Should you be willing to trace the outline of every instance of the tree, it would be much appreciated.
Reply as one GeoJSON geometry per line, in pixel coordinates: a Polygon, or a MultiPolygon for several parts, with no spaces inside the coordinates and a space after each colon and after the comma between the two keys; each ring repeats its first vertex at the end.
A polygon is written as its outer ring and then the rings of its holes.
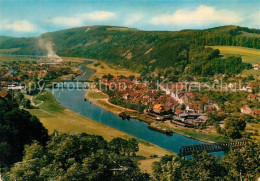
{"type": "MultiPolygon", "coordinates": [[[[130,157],[126,157],[123,155],[118,155],[115,151],[115,149],[111,149],[108,144],[102,137],[98,136],[84,134],[71,135],[55,133],[56,134],[51,135],[51,141],[44,147],[35,141],[31,146],[26,146],[24,156],[22,162],[16,163],[9,172],[4,175],[4,179],[9,180],[37,180],[41,181],[46,180],[75,180],[79,181],[92,180],[102,180],[106,181],[111,180],[138,180],[142,181],[149,180],[149,175],[141,173],[135,162],[130,157]]],[[[124,144],[121,139],[115,139],[116,145],[122,147],[120,144],[124,144]]]]}
{"type": "Polygon", "coordinates": [[[121,138],[113,138],[109,143],[110,150],[111,149],[117,153],[119,155],[125,155],[127,148],[128,144],[127,140],[125,140],[121,138]]]}
{"type": "Polygon", "coordinates": [[[194,180],[194,181],[198,180],[205,181],[216,180],[220,180],[224,177],[226,172],[225,168],[221,163],[220,159],[212,155],[205,152],[203,152],[198,154],[198,153],[193,155],[194,159],[195,160],[191,160],[187,161],[182,170],[182,180],[194,180]]]}
{"type": "Polygon", "coordinates": [[[186,109],[186,105],[184,104],[181,105],[181,110],[185,110],[186,109]]]}
{"type": "Polygon", "coordinates": [[[133,81],[135,77],[136,76],[132,75],[128,77],[130,78],[129,79],[132,81],[133,81]]]}
{"type": "Polygon", "coordinates": [[[158,180],[172,180],[174,181],[181,180],[181,172],[183,164],[182,158],[174,156],[175,157],[171,156],[165,155],[167,156],[161,157],[163,158],[159,161],[161,162],[154,162],[153,167],[152,165],[154,175],[157,181],[158,180]]]}
{"type": "Polygon", "coordinates": [[[16,97],[18,102],[20,102],[25,98],[24,95],[25,94],[19,93],[18,93],[16,97]]]}
{"type": "Polygon", "coordinates": [[[31,101],[28,99],[24,98],[23,100],[22,98],[21,104],[23,107],[24,108],[30,109],[32,106],[31,105],[31,101]]]}
{"type": "Polygon", "coordinates": [[[249,142],[249,144],[245,147],[240,149],[232,150],[231,150],[229,154],[224,158],[223,163],[228,171],[227,178],[229,180],[256,180],[260,173],[260,164],[259,160],[260,154],[260,147],[259,143],[249,142]]]}
{"type": "Polygon", "coordinates": [[[21,160],[25,144],[31,144],[33,140],[37,140],[39,143],[45,145],[49,138],[48,132],[43,126],[39,119],[32,115],[28,112],[24,110],[19,109],[18,105],[11,102],[6,101],[0,98],[0,108],[1,106],[0,115],[0,150],[4,150],[1,154],[0,166],[3,167],[8,166],[13,163],[21,160]]]}
{"type": "Polygon", "coordinates": [[[242,131],[244,131],[246,126],[246,122],[240,118],[238,117],[229,117],[227,118],[226,118],[224,123],[225,133],[227,136],[233,139],[240,138],[242,137],[241,132],[242,131]]]}
{"type": "Polygon", "coordinates": [[[127,152],[128,156],[132,155],[132,156],[136,155],[134,154],[139,151],[138,141],[137,143],[136,139],[132,138],[128,140],[127,148],[127,152]]]}

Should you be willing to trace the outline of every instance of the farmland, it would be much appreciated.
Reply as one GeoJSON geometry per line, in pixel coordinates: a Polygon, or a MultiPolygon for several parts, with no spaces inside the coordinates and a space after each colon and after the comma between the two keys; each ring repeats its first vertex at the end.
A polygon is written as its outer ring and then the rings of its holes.
{"type": "Polygon", "coordinates": [[[226,46],[209,46],[212,47],[214,49],[219,49],[221,54],[225,56],[230,56],[234,55],[237,56],[241,56],[242,60],[247,63],[260,63],[260,50],[258,49],[248,48],[244,47],[226,46]]]}

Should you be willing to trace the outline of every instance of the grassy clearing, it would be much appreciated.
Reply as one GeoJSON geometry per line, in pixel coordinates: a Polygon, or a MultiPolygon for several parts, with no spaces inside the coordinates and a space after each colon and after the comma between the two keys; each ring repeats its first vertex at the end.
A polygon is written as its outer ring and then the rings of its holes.
{"type": "Polygon", "coordinates": [[[221,54],[225,56],[236,55],[241,56],[241,57],[244,62],[251,63],[260,63],[260,50],[258,49],[248,48],[244,47],[230,46],[208,46],[211,47],[214,49],[219,49],[221,54]]]}
{"type": "MultiPolygon", "coordinates": [[[[50,134],[55,130],[64,133],[80,133],[84,132],[90,134],[99,135],[103,136],[106,140],[110,141],[112,139],[116,137],[120,137],[126,139],[133,137],[133,136],[118,130],[92,120],[79,114],[69,110],[58,104],[55,99],[53,95],[49,92],[44,92],[36,96],[34,100],[41,101],[45,102],[39,106],[39,109],[33,109],[27,110],[32,114],[38,117],[43,124],[49,131],[50,134]]],[[[166,154],[175,154],[171,152],[146,141],[136,138],[139,142],[140,150],[137,154],[144,157],[148,158],[152,155],[155,154],[160,157],[166,154]]]]}
{"type": "Polygon", "coordinates": [[[97,76],[97,78],[102,78],[103,75],[106,75],[111,74],[115,76],[119,76],[121,75],[128,76],[132,75],[139,76],[140,74],[134,72],[121,67],[117,67],[113,65],[108,64],[102,61],[95,60],[91,59],[88,59],[94,63],[92,63],[87,65],[88,67],[89,68],[94,69],[96,72],[91,78],[90,80],[94,80],[97,76]],[[100,65],[98,66],[94,66],[95,63],[100,63],[100,65]]]}
{"type": "Polygon", "coordinates": [[[258,142],[260,139],[260,134],[259,136],[260,132],[259,134],[260,130],[260,123],[247,123],[246,129],[246,133],[252,134],[251,136],[252,138],[257,140],[258,142]]]}
{"type": "Polygon", "coordinates": [[[144,171],[152,175],[153,173],[152,168],[152,164],[156,161],[160,161],[160,158],[153,158],[149,159],[141,160],[139,163],[139,168],[144,171]]]}
{"type": "Polygon", "coordinates": [[[108,96],[105,94],[99,91],[97,92],[98,91],[89,90],[87,94],[88,96],[88,98],[95,99],[108,99],[108,96]]]}
{"type": "Polygon", "coordinates": [[[244,70],[242,74],[246,76],[252,75],[255,76],[260,76],[260,71],[259,70],[255,70],[251,69],[252,70],[244,70]]]}

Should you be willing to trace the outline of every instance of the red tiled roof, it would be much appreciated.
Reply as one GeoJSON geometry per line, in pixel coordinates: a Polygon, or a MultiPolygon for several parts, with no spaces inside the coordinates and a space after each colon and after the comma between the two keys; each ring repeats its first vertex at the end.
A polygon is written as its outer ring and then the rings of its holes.
{"type": "Polygon", "coordinates": [[[251,98],[256,98],[258,96],[255,94],[249,94],[248,97],[251,98]]]}
{"type": "Polygon", "coordinates": [[[244,105],[241,109],[245,110],[249,110],[251,108],[247,105],[244,105]]]}
{"type": "Polygon", "coordinates": [[[184,111],[180,109],[178,109],[174,112],[177,114],[183,113],[184,111]]]}
{"type": "Polygon", "coordinates": [[[254,112],[255,115],[260,115],[260,109],[255,109],[254,112]]]}
{"type": "Polygon", "coordinates": [[[0,97],[5,98],[8,94],[8,93],[4,91],[0,91],[0,97]]]}

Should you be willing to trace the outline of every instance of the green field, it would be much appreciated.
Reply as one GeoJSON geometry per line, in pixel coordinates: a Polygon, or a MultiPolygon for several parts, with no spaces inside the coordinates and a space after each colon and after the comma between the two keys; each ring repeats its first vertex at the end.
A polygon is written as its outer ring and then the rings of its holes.
{"type": "Polygon", "coordinates": [[[260,63],[260,49],[256,49],[243,47],[229,46],[208,46],[211,47],[214,49],[219,49],[221,54],[225,56],[233,56],[231,55],[241,56],[243,62],[252,63],[252,64],[256,63],[260,63]]]}
{"type": "MultiPolygon", "coordinates": [[[[214,49],[219,49],[222,56],[239,56],[242,58],[243,62],[254,64],[256,63],[260,64],[260,50],[258,49],[248,48],[244,47],[228,46],[208,46],[211,47],[214,49]]],[[[260,74],[260,71],[251,69],[252,70],[244,70],[242,74],[245,76],[253,75],[254,76],[259,78],[260,74]]]]}
{"type": "Polygon", "coordinates": [[[88,68],[93,69],[95,70],[95,74],[90,78],[90,80],[94,80],[97,76],[97,78],[102,78],[103,75],[107,75],[110,74],[114,76],[118,76],[123,75],[127,77],[132,75],[136,76],[140,76],[140,74],[132,71],[128,69],[127,69],[117,66],[106,63],[105,62],[93,59],[88,59],[93,62],[87,65],[88,68]],[[94,66],[95,63],[100,63],[100,65],[98,66],[94,66]]]}

